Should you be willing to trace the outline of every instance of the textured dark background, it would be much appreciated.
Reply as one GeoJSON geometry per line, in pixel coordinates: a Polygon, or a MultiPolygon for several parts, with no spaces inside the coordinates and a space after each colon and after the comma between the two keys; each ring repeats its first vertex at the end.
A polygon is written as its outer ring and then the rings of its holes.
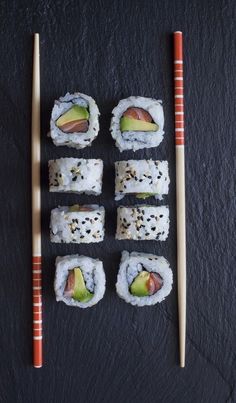
{"type": "MultiPolygon", "coordinates": [[[[236,334],[235,245],[235,124],[235,74],[235,24],[235,1],[150,1],[85,1],[50,1],[2,1],[0,9],[1,32],[0,51],[0,84],[1,104],[0,133],[1,142],[0,155],[1,205],[0,226],[1,266],[0,271],[0,402],[152,403],[160,402],[193,403],[236,402],[235,380],[236,334]],[[133,157],[131,151],[120,154],[109,134],[110,112],[119,99],[133,94],[154,97],[163,100],[166,123],[164,140],[157,150],[137,151],[135,157],[169,159],[171,184],[169,197],[164,200],[170,205],[171,224],[169,239],[163,243],[114,241],[116,204],[113,199],[114,185],[113,164],[115,160],[133,157]],[[42,158],[43,254],[44,367],[39,370],[31,368],[31,284],[30,153],[32,42],[31,34],[37,31],[41,33],[42,158]],[[186,369],[178,368],[178,334],[176,280],[175,176],[173,128],[172,43],[171,33],[175,30],[183,30],[185,42],[186,153],[188,284],[186,369]],[[174,273],[174,286],[171,294],[164,303],[150,308],[134,308],[118,298],[115,293],[115,283],[120,255],[122,249],[153,252],[164,255],[170,262],[174,273]],[[55,147],[46,136],[49,126],[50,112],[55,98],[75,89],[95,97],[102,114],[100,134],[90,149],[79,151],[55,147]],[[56,255],[79,253],[101,258],[104,262],[107,279],[107,289],[104,299],[95,307],[84,311],[56,303],[53,290],[54,262],[56,255]],[[50,209],[58,205],[99,201],[106,209],[106,237],[104,243],[89,246],[63,245],[50,245],[48,229],[50,209]],[[104,189],[100,198],[47,193],[47,159],[63,156],[103,157],[105,164],[104,189]]],[[[132,198],[126,198],[125,203],[135,202],[132,198]]]]}

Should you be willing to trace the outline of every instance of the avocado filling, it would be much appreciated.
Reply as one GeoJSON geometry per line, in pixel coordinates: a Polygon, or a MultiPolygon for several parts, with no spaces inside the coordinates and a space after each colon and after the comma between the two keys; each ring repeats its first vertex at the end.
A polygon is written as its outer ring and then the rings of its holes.
{"type": "Polygon", "coordinates": [[[128,108],[123,114],[120,121],[120,128],[121,132],[128,131],[157,131],[159,127],[155,122],[154,124],[152,117],[148,112],[141,108],[134,107],[132,108],[128,108]]]}
{"type": "Polygon", "coordinates": [[[150,296],[154,294],[162,288],[163,284],[163,280],[161,276],[157,273],[145,271],[141,271],[135,278],[132,283],[130,287],[130,293],[135,296],[142,297],[146,296],[150,296]]]}
{"type": "Polygon", "coordinates": [[[82,302],[87,302],[91,300],[93,298],[94,294],[89,291],[86,287],[86,286],[82,272],[80,268],[75,268],[71,270],[69,270],[69,274],[67,280],[64,292],[64,296],[67,297],[72,298],[77,301],[82,302]]]}
{"type": "Polygon", "coordinates": [[[88,128],[89,113],[87,109],[87,108],[77,105],[73,105],[72,108],[71,108],[57,119],[56,123],[59,129],[66,133],[83,132],[87,132],[88,128]]]}
{"type": "Polygon", "coordinates": [[[155,196],[155,193],[137,193],[136,196],[136,198],[145,200],[145,199],[150,197],[155,196]]]}
{"type": "Polygon", "coordinates": [[[91,212],[95,210],[92,207],[88,206],[84,206],[76,204],[70,207],[69,208],[69,212],[91,212]]]}

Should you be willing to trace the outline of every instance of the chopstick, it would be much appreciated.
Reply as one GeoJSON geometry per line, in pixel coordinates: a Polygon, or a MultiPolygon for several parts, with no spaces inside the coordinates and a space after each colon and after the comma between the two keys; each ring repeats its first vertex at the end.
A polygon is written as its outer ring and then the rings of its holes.
{"type": "Polygon", "coordinates": [[[185,206],[185,165],[184,142],[184,99],[183,76],[183,33],[177,30],[174,34],[174,95],[175,117],[175,137],[176,159],[176,200],[177,222],[177,269],[178,291],[178,304],[179,326],[179,349],[180,367],[185,367],[186,323],[186,229],[185,206]]]}
{"type": "Polygon", "coordinates": [[[35,33],[34,36],[33,72],[32,91],[32,134],[31,142],[32,164],[32,273],[33,315],[33,365],[36,369],[42,367],[42,285],[41,278],[42,274],[41,269],[41,200],[40,177],[40,75],[39,52],[39,34],[35,33]]]}

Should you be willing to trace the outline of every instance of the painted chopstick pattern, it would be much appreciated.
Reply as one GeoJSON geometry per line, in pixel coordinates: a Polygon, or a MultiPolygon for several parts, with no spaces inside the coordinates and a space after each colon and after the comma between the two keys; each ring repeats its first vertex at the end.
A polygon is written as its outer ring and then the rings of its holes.
{"type": "Polygon", "coordinates": [[[176,205],[177,227],[177,269],[178,291],[178,305],[179,327],[179,349],[180,367],[185,367],[186,323],[186,235],[185,190],[185,155],[184,146],[185,142],[184,121],[184,96],[183,73],[183,33],[178,31],[174,33],[174,89],[175,123],[175,134],[176,156],[176,205]]]}
{"type": "Polygon", "coordinates": [[[183,72],[183,49],[182,32],[178,31],[174,33],[174,96],[175,118],[175,141],[176,145],[180,146],[184,145],[184,95],[183,72]]]}
{"type": "Polygon", "coordinates": [[[42,285],[41,256],[34,256],[32,259],[32,279],[33,285],[32,283],[33,295],[33,333],[34,355],[34,359],[33,359],[35,367],[42,367],[42,285]]]}
{"type": "Polygon", "coordinates": [[[31,142],[32,164],[32,296],[33,318],[33,324],[32,328],[33,332],[33,364],[36,369],[42,367],[42,282],[41,249],[41,199],[40,176],[40,93],[40,76],[39,53],[39,34],[35,34],[34,37],[33,73],[32,92],[32,135],[31,142]]]}

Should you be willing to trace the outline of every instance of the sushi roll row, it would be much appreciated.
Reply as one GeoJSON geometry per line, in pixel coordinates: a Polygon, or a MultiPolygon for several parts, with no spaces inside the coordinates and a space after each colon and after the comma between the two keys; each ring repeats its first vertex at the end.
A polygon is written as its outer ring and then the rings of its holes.
{"type": "MultiPolygon", "coordinates": [[[[139,199],[145,199],[153,196],[157,199],[162,199],[164,195],[168,194],[170,180],[168,170],[168,161],[138,160],[129,160],[127,161],[119,161],[115,162],[115,200],[121,200],[126,195],[134,195],[139,199]]],[[[81,194],[84,193],[90,195],[100,195],[102,191],[103,163],[102,159],[64,158],[49,160],[48,164],[49,168],[49,192],[64,192],[81,194]]]]}
{"type": "MultiPolygon", "coordinates": [[[[117,277],[116,290],[118,295],[128,303],[138,306],[153,305],[164,300],[169,294],[172,288],[173,276],[169,264],[165,258],[151,254],[123,251],[119,271],[117,277]]],[[[56,262],[56,270],[54,286],[57,301],[61,301],[70,306],[85,308],[93,306],[103,298],[105,291],[105,286],[106,282],[103,264],[100,260],[84,256],[72,255],[71,256],[57,257],[56,262]]]]}
{"type": "MultiPolygon", "coordinates": [[[[125,150],[131,150],[135,151],[140,149],[156,147],[160,144],[163,139],[164,131],[164,117],[162,103],[160,100],[136,96],[131,97],[121,100],[113,110],[110,128],[111,133],[116,145],[121,152],[125,150]]],[[[66,146],[81,149],[91,145],[93,141],[97,136],[99,131],[99,118],[100,112],[94,99],[87,95],[78,92],[73,94],[68,93],[54,102],[54,106],[52,110],[50,125],[50,135],[55,146],[66,146]]]]}
{"type": "MultiPolygon", "coordinates": [[[[58,243],[74,243],[78,244],[85,243],[97,243],[104,240],[104,236],[105,210],[103,206],[93,205],[74,205],[69,207],[65,206],[56,208],[51,211],[50,230],[50,236],[51,242],[58,243]]],[[[169,230],[169,208],[166,206],[157,206],[138,205],[129,207],[118,207],[117,212],[117,221],[116,240],[147,240],[164,241],[167,239],[169,230]]]]}

